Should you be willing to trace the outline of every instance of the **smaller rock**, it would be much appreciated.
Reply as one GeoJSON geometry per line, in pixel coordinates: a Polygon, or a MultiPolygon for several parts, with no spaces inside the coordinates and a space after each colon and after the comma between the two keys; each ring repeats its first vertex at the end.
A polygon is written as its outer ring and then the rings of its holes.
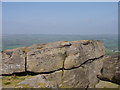
{"type": "Polygon", "coordinates": [[[120,85],[113,83],[105,81],[101,81],[101,79],[98,84],[96,84],[95,88],[119,88],[120,90],[120,85]]]}
{"type": "Polygon", "coordinates": [[[56,72],[49,74],[44,74],[38,75],[28,78],[23,81],[19,83],[17,87],[26,86],[26,85],[30,87],[37,88],[58,88],[60,83],[61,83],[61,81],[62,71],[56,71],[56,72]]]}
{"type": "Polygon", "coordinates": [[[120,84],[120,57],[119,59],[120,55],[120,54],[113,56],[109,56],[104,59],[103,62],[103,67],[101,71],[102,75],[98,77],[100,78],[100,79],[109,81],[120,84]]]}

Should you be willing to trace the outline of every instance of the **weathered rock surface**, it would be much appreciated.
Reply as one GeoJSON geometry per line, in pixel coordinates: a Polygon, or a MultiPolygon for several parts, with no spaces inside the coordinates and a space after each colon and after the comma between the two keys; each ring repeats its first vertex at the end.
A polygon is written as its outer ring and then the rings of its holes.
{"type": "Polygon", "coordinates": [[[23,49],[24,48],[17,48],[19,49],[7,50],[2,52],[2,69],[1,67],[2,71],[2,74],[10,74],[20,72],[25,72],[25,55],[23,49]]]}
{"type": "Polygon", "coordinates": [[[2,74],[4,74],[23,73],[30,72],[35,74],[36,75],[26,79],[18,84],[18,87],[21,87],[25,85],[36,88],[48,88],[46,87],[57,88],[94,88],[99,81],[99,79],[106,80],[117,83],[119,84],[120,80],[120,60],[116,57],[105,57],[105,50],[104,45],[100,41],[94,40],[83,40],[79,41],[61,41],[52,43],[42,44],[38,44],[27,47],[19,48],[10,50],[2,51],[2,74]]]}
{"type": "Polygon", "coordinates": [[[83,88],[87,88],[89,84],[89,77],[88,79],[89,73],[88,74],[89,71],[88,70],[81,67],[71,70],[65,70],[63,75],[63,79],[62,82],[61,87],[72,88],[81,88],[79,87],[83,88]]]}
{"type": "Polygon", "coordinates": [[[99,77],[103,80],[105,80],[113,82],[120,84],[120,54],[117,54],[117,55],[106,57],[103,61],[103,67],[101,71],[102,75],[99,77]]]}
{"type": "Polygon", "coordinates": [[[79,42],[77,41],[71,42],[72,45],[67,49],[67,56],[65,60],[64,67],[65,65],[65,69],[69,69],[75,67],[77,67],[89,60],[92,59],[100,58],[101,56],[105,55],[105,49],[102,43],[98,41],[85,41],[87,40],[79,42]]]}
{"type": "Polygon", "coordinates": [[[91,88],[95,88],[94,87],[98,81],[97,75],[101,74],[100,73],[100,71],[102,67],[102,61],[99,59],[95,60],[97,61],[93,61],[92,64],[90,60],[90,62],[86,63],[81,66],[80,67],[68,70],[64,70],[63,76],[62,83],[61,87],[76,88],[89,88],[87,87],[91,88]]]}
{"type": "Polygon", "coordinates": [[[23,81],[19,83],[17,87],[24,87],[26,85],[30,87],[39,88],[58,88],[60,83],[61,83],[61,80],[62,76],[61,78],[62,74],[62,70],[58,71],[57,71],[53,73],[47,74],[37,75],[30,78],[28,78],[23,81]]]}
{"type": "Polygon", "coordinates": [[[2,74],[10,74],[19,72],[23,72],[28,71],[38,73],[49,72],[57,70],[64,68],[66,69],[70,69],[75,67],[79,67],[82,64],[88,61],[94,59],[92,60],[99,58],[105,54],[104,46],[100,41],[90,40],[83,40],[79,41],[62,41],[51,43],[43,44],[39,44],[28,47],[19,48],[10,50],[3,51],[2,54],[2,68],[3,66],[2,74]]]}
{"type": "Polygon", "coordinates": [[[31,87],[35,87],[33,88],[38,87],[36,88],[40,87],[39,88],[43,87],[45,88],[49,87],[54,88],[89,88],[87,87],[92,88],[96,87],[94,86],[99,82],[99,78],[98,80],[97,75],[99,75],[103,64],[101,60],[102,59],[97,59],[99,60],[96,60],[92,62],[91,61],[86,63],[87,64],[84,64],[80,67],[68,70],[62,70],[53,72],[49,74],[43,74],[35,76],[34,76],[23,81],[19,83],[19,87],[22,87],[22,85],[27,85],[31,87]]]}
{"type": "Polygon", "coordinates": [[[25,85],[27,85],[31,87],[41,87],[48,88],[46,87],[57,88],[89,88],[87,87],[92,88],[94,88],[97,83],[98,83],[99,79],[98,80],[97,75],[101,74],[100,73],[101,67],[102,69],[102,64],[103,64],[101,60],[102,59],[97,59],[99,60],[96,60],[92,62],[91,61],[85,64],[84,64],[80,67],[68,70],[62,70],[53,72],[49,74],[43,74],[35,76],[32,77],[27,79],[22,82],[19,83],[19,87],[20,87],[24,84],[25,85]]]}
{"type": "Polygon", "coordinates": [[[51,49],[47,48],[49,49],[44,48],[46,49],[44,49],[36,50],[36,49],[27,53],[27,69],[28,71],[41,73],[42,72],[48,72],[57,70],[63,68],[63,63],[65,59],[66,55],[65,57],[65,50],[60,48],[54,49],[55,48],[51,49]]]}
{"type": "Polygon", "coordinates": [[[83,40],[81,41],[73,41],[69,42],[67,41],[63,41],[52,43],[44,44],[40,44],[36,46],[31,47],[32,49],[27,54],[27,70],[33,72],[48,72],[56,70],[63,68],[68,69],[79,66],[85,62],[90,59],[95,59],[100,57],[104,55],[105,54],[104,47],[102,43],[98,41],[87,40],[83,40]],[[39,48],[36,48],[37,47],[39,48]]]}

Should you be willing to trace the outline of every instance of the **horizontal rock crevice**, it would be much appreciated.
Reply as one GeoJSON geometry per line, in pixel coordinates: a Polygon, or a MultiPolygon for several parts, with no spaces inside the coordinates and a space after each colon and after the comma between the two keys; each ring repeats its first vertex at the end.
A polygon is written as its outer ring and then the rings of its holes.
{"type": "Polygon", "coordinates": [[[68,69],[63,68],[65,69],[63,70],[70,70],[75,69],[81,67],[82,67],[88,63],[92,63],[93,61],[101,59],[105,57],[104,55],[102,56],[101,56],[97,58],[89,59],[84,62],[81,64],[80,65],[80,66],[75,67],[68,69]]]}
{"type": "MultiPolygon", "coordinates": [[[[80,65],[80,66],[77,67],[74,67],[69,69],[66,69],[64,68],[64,62],[63,62],[63,68],[61,68],[57,70],[54,70],[54,71],[49,71],[49,72],[40,72],[40,73],[37,72],[32,72],[27,70],[26,65],[27,65],[27,62],[25,62],[25,72],[15,72],[10,74],[2,74],[2,76],[11,76],[11,75],[14,75],[14,74],[19,76],[24,76],[24,75],[33,75],[34,76],[34,75],[39,75],[39,74],[51,74],[51,73],[54,73],[54,72],[61,71],[62,70],[64,72],[64,70],[73,70],[83,66],[82,67],[88,63],[91,63],[94,62],[95,60],[102,59],[104,56],[102,56],[98,58],[90,59],[80,65]]],[[[27,60],[26,61],[27,61],[27,60]]],[[[99,78],[99,77],[98,77],[99,78]]]]}

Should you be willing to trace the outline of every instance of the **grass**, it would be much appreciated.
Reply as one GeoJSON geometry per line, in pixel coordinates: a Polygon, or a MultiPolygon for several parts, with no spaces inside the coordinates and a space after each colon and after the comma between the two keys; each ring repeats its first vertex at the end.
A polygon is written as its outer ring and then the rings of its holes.
{"type": "Polygon", "coordinates": [[[29,75],[23,76],[16,76],[12,75],[14,76],[3,76],[2,79],[2,87],[5,88],[12,88],[16,87],[18,83],[24,80],[29,77],[31,77],[29,75]]]}

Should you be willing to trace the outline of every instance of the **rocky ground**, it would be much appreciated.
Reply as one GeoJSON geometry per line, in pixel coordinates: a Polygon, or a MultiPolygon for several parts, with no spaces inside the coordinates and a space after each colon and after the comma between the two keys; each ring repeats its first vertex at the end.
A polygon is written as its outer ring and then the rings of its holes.
{"type": "Polygon", "coordinates": [[[106,56],[105,53],[105,49],[104,45],[100,41],[94,40],[82,40],[80,41],[61,41],[52,43],[42,44],[37,44],[29,47],[25,47],[9,50],[2,51],[2,73],[3,87],[10,88],[8,87],[17,88],[68,88],[86,88],[84,89],[91,88],[102,88],[100,87],[107,88],[120,88],[120,62],[119,55],[111,56],[106,56]]]}

